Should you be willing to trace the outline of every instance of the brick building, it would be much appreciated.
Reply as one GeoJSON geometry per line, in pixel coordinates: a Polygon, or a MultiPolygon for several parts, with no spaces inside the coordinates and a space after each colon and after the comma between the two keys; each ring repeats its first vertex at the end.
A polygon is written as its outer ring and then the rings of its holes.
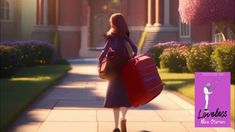
{"type": "Polygon", "coordinates": [[[0,11],[1,35],[0,41],[28,39],[38,39],[53,42],[55,33],[58,33],[62,55],[67,58],[72,57],[97,57],[100,51],[99,50],[104,44],[103,35],[109,28],[108,21],[111,14],[117,12],[121,12],[126,19],[131,33],[131,38],[137,45],[144,31],[145,33],[145,37],[144,44],[141,51],[144,52],[154,44],[158,42],[171,41],[187,41],[191,42],[208,41],[213,41],[214,29],[212,25],[202,25],[198,26],[181,23],[178,11],[178,0],[29,0],[1,0],[0,11]]]}

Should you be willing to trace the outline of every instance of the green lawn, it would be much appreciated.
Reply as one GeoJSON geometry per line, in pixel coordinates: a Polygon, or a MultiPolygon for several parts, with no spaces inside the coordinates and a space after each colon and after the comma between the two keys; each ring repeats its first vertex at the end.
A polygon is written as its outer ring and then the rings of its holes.
{"type": "MultiPolygon", "coordinates": [[[[160,69],[162,70],[159,70],[160,75],[162,79],[166,85],[168,89],[175,90],[188,97],[194,100],[194,74],[190,73],[169,73],[164,70],[160,69]]],[[[231,113],[233,121],[234,119],[234,110],[235,112],[234,106],[235,102],[234,101],[235,85],[231,85],[231,113]]]]}
{"type": "Polygon", "coordinates": [[[31,68],[26,68],[18,72],[15,77],[8,79],[0,79],[0,83],[1,107],[0,116],[1,124],[0,122],[1,128],[1,130],[14,120],[16,116],[20,113],[36,98],[45,90],[51,85],[60,77],[70,69],[70,65],[52,65],[48,66],[39,66],[31,68]]]}

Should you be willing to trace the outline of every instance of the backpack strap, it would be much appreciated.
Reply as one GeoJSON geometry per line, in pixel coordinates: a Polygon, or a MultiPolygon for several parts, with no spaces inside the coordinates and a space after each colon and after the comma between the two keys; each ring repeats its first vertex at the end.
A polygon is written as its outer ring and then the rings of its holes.
{"type": "Polygon", "coordinates": [[[125,40],[129,43],[125,43],[125,47],[126,47],[129,58],[131,58],[135,55],[134,54],[133,50],[130,44],[130,40],[129,42],[128,38],[125,38],[125,40]]]}

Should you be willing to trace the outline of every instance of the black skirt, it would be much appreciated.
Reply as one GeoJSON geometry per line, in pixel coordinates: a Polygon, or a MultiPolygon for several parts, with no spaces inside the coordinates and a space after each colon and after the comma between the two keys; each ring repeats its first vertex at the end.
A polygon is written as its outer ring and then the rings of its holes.
{"type": "Polygon", "coordinates": [[[109,81],[107,90],[106,95],[106,97],[104,101],[104,107],[110,108],[123,107],[131,107],[131,104],[129,99],[128,98],[127,92],[123,82],[121,78],[119,78],[109,81]]]}

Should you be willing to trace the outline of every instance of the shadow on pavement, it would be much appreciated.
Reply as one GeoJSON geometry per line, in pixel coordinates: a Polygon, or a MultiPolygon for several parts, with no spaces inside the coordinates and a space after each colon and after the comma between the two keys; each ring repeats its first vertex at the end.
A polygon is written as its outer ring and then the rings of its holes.
{"type": "MultiPolygon", "coordinates": [[[[96,73],[91,74],[77,73],[71,73],[69,72],[66,76],[59,80],[59,83],[57,83],[49,89],[36,101],[20,116],[20,118],[9,127],[8,131],[12,131],[12,126],[18,126],[27,124],[31,123],[42,122],[46,120],[51,110],[67,110],[96,109],[94,110],[100,109],[104,109],[103,104],[105,97],[107,81],[99,79],[96,73]]],[[[133,110],[156,110],[161,108],[156,105],[149,103],[136,108],[130,108],[133,110]]],[[[79,63],[73,63],[73,66],[82,66],[82,65],[86,66],[87,64],[91,65],[95,65],[98,63],[96,62],[79,63]]]]}
{"type": "Polygon", "coordinates": [[[188,79],[164,79],[162,80],[166,83],[166,87],[171,90],[177,90],[183,86],[194,84],[194,79],[190,79],[192,78],[188,79]]]}

